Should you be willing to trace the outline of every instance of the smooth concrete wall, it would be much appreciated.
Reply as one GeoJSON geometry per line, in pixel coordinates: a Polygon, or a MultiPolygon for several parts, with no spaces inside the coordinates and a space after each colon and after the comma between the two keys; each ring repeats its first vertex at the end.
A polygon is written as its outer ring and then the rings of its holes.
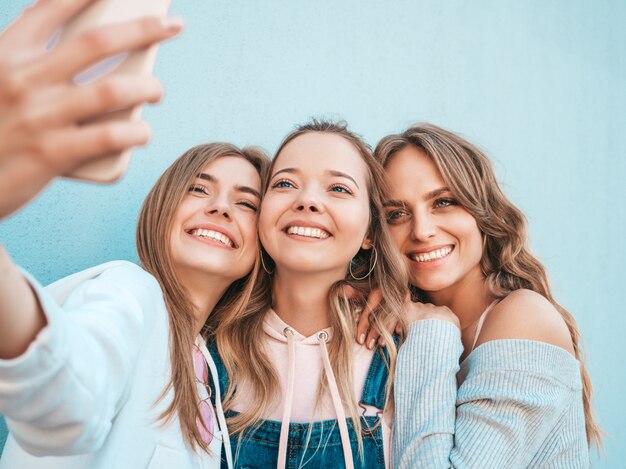
{"type": "MultiPolygon", "coordinates": [[[[549,269],[557,299],[577,317],[585,340],[587,359],[596,390],[595,407],[607,434],[605,457],[596,458],[595,468],[621,467],[626,459],[624,398],[626,374],[622,369],[626,310],[621,292],[626,255],[622,240],[626,222],[624,176],[626,172],[626,3],[619,0],[523,1],[392,1],[347,0],[173,1],[172,11],[187,19],[186,34],[163,48],[156,72],[168,89],[164,103],[144,112],[155,132],[151,147],[136,152],[128,177],[113,187],[99,187],[68,181],[55,182],[34,204],[0,225],[0,238],[17,261],[45,283],[86,267],[112,259],[135,259],[134,227],[140,203],[159,174],[184,150],[197,143],[217,140],[260,145],[272,152],[286,133],[312,116],[343,118],[372,144],[385,134],[397,131],[416,121],[428,121],[456,130],[483,147],[493,157],[498,176],[508,194],[529,218],[533,248],[549,269]]],[[[28,2],[16,0],[0,5],[0,26],[6,25],[28,2]]]]}

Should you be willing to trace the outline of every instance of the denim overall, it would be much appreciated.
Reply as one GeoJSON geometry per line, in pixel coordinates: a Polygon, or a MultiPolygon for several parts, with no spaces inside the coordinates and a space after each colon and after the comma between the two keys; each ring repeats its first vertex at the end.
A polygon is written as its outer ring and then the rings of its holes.
{"type": "MultiPolygon", "coordinates": [[[[386,352],[379,349],[374,355],[367,374],[359,404],[373,406],[381,411],[375,416],[361,416],[363,449],[363,459],[359,456],[358,443],[351,419],[347,419],[355,469],[372,469],[385,468],[381,416],[385,400],[385,390],[388,378],[388,371],[383,356],[386,352]]],[[[287,469],[308,468],[344,468],[344,455],[337,421],[333,419],[308,423],[290,423],[286,467],[287,469]]],[[[254,431],[247,429],[242,436],[231,436],[231,442],[235,467],[239,469],[275,469],[277,464],[281,421],[263,420],[254,431]]],[[[220,358],[214,342],[206,344],[216,364],[220,382],[220,388],[223,394],[228,386],[228,378],[223,363],[220,358]]],[[[231,411],[226,413],[227,418],[237,413],[231,411]]],[[[221,468],[226,468],[224,457],[221,468]]]]}

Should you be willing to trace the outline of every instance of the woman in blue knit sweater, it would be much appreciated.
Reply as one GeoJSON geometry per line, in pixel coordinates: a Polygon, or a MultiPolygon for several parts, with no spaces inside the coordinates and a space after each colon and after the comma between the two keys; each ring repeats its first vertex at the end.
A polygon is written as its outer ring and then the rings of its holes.
{"type": "Polygon", "coordinates": [[[579,332],[573,317],[553,299],[544,268],[528,249],[525,222],[522,213],[504,196],[497,183],[489,160],[479,149],[457,135],[432,125],[417,125],[398,135],[386,136],[376,147],[377,158],[385,166],[392,190],[386,203],[389,228],[409,267],[414,299],[428,304],[415,304],[411,311],[409,335],[398,356],[395,390],[396,414],[393,448],[394,467],[458,468],[589,467],[589,444],[600,444],[600,431],[593,419],[590,405],[591,385],[579,350],[579,332]]]}

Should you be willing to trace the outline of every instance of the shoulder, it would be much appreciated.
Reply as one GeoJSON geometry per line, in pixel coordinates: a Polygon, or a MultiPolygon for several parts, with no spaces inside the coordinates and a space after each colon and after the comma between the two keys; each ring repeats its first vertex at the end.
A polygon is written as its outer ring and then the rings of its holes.
{"type": "Polygon", "coordinates": [[[521,289],[511,293],[497,304],[489,314],[477,342],[477,346],[486,342],[501,339],[517,339],[538,341],[557,346],[574,355],[574,351],[570,333],[564,319],[554,305],[543,296],[531,290],[521,289]]]}
{"type": "Polygon", "coordinates": [[[89,299],[111,297],[111,296],[133,298],[141,304],[149,303],[156,297],[162,297],[160,286],[155,278],[136,264],[126,261],[112,261],[92,267],[64,278],[50,285],[46,289],[55,299],[59,304],[70,303],[81,303],[89,299]]]}

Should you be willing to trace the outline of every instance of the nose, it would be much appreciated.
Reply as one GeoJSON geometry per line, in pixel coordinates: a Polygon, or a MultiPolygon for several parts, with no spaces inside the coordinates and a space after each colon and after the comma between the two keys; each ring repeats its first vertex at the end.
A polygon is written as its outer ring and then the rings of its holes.
{"type": "Polygon", "coordinates": [[[294,210],[301,212],[312,212],[314,213],[323,211],[323,206],[319,199],[316,195],[312,190],[301,191],[295,202],[294,206],[294,210]]]}
{"type": "Polygon", "coordinates": [[[435,236],[436,230],[436,225],[435,220],[432,213],[422,212],[414,214],[412,222],[412,236],[414,240],[422,242],[422,241],[426,241],[430,238],[435,236]]]}
{"type": "Polygon", "coordinates": [[[232,218],[230,211],[230,205],[226,197],[219,194],[207,201],[207,204],[205,208],[205,213],[215,216],[221,217],[228,220],[232,218]]]}

